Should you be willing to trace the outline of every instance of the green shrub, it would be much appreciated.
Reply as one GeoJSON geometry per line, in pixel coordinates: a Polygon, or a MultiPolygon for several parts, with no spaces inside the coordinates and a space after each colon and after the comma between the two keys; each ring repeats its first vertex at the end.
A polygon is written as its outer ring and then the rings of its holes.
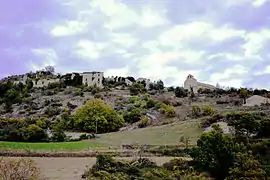
{"type": "Polygon", "coordinates": [[[142,100],[140,104],[140,108],[144,109],[147,108],[147,102],[144,100],[142,100]]]}
{"type": "Polygon", "coordinates": [[[139,126],[138,124],[139,128],[143,128],[146,127],[149,122],[149,119],[147,118],[143,118],[139,124],[139,126]]]}
{"type": "Polygon", "coordinates": [[[56,127],[53,127],[51,133],[52,131],[52,135],[51,140],[54,141],[58,142],[62,142],[66,141],[67,137],[64,131],[63,127],[58,126],[54,126],[56,127]]]}
{"type": "Polygon", "coordinates": [[[74,96],[79,96],[83,97],[84,95],[84,93],[82,89],[79,89],[74,92],[74,96]]]}
{"type": "Polygon", "coordinates": [[[202,127],[205,128],[209,127],[210,126],[215,123],[219,122],[220,121],[224,118],[225,118],[223,115],[219,114],[215,114],[213,115],[210,117],[209,117],[203,122],[202,127]]]}
{"type": "Polygon", "coordinates": [[[137,83],[135,83],[129,87],[130,93],[130,95],[134,96],[132,95],[137,95],[143,93],[147,92],[146,91],[145,86],[144,88],[143,84],[137,83]]]}
{"type": "Polygon", "coordinates": [[[181,87],[176,87],[174,91],[175,92],[175,96],[177,97],[181,97],[181,98],[189,96],[188,95],[188,91],[181,87]]]}
{"type": "Polygon", "coordinates": [[[157,103],[157,101],[151,98],[148,98],[146,102],[146,106],[147,108],[151,108],[155,107],[155,106],[157,103]]]}
{"type": "Polygon", "coordinates": [[[205,105],[202,107],[203,115],[208,116],[213,115],[215,113],[213,107],[205,105]]]}
{"type": "Polygon", "coordinates": [[[142,113],[140,110],[141,109],[136,108],[134,109],[133,110],[129,112],[125,112],[123,116],[124,120],[129,123],[134,123],[139,121],[140,119],[141,121],[142,113]]]}
{"type": "Polygon", "coordinates": [[[137,96],[131,96],[129,99],[130,103],[134,103],[140,100],[139,99],[137,96]]]}
{"type": "Polygon", "coordinates": [[[44,112],[44,114],[45,114],[49,117],[56,116],[54,115],[59,115],[60,113],[60,111],[56,108],[51,107],[47,107],[44,112]]]}
{"type": "Polygon", "coordinates": [[[163,103],[161,106],[160,111],[160,112],[166,116],[168,118],[172,118],[176,116],[176,111],[174,107],[170,105],[167,105],[163,103]]]}
{"type": "Polygon", "coordinates": [[[102,99],[103,95],[102,97],[102,94],[96,93],[95,95],[94,93],[94,98],[97,98],[102,99]]]}
{"type": "Polygon", "coordinates": [[[197,117],[199,117],[201,114],[201,110],[199,106],[193,106],[191,112],[192,116],[197,117]]]}

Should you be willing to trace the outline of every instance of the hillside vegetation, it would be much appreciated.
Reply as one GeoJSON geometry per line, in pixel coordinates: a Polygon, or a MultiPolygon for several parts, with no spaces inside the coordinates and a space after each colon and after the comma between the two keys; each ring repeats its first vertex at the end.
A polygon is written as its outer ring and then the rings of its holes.
{"type": "MultiPolygon", "coordinates": [[[[269,98],[269,92],[265,90],[239,88],[217,89],[212,91],[207,89],[200,89],[198,93],[190,92],[181,87],[173,87],[165,88],[162,81],[150,84],[150,89],[146,89],[144,82],[136,82],[129,86],[122,82],[104,81],[104,87],[87,86],[63,80],[58,83],[52,83],[42,88],[34,88],[31,78],[26,84],[19,83],[15,84],[11,81],[4,81],[0,83],[0,138],[0,144],[6,148],[15,149],[26,148],[38,150],[80,150],[89,147],[112,146],[119,148],[137,149],[139,154],[146,152],[166,156],[188,156],[189,162],[179,159],[173,160],[161,166],[141,157],[130,162],[115,160],[108,156],[102,155],[97,156],[97,164],[87,170],[82,176],[89,179],[141,179],[145,180],[190,179],[213,179],[222,180],[245,179],[249,180],[264,179],[269,179],[270,175],[269,163],[270,159],[270,122],[269,103],[267,102],[254,106],[244,106],[251,96],[258,95],[269,98]]],[[[15,171],[21,168],[20,163],[13,165],[8,161],[1,161],[3,167],[15,171]]],[[[17,174],[22,179],[26,179],[33,171],[23,174],[17,174]]],[[[0,178],[10,176],[4,171],[0,171],[0,178]]],[[[32,163],[30,168],[35,169],[32,163]]]]}

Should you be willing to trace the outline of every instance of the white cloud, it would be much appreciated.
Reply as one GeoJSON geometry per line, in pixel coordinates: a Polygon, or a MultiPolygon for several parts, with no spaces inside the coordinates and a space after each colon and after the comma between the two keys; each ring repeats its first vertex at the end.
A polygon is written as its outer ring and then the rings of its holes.
{"type": "Polygon", "coordinates": [[[233,6],[240,5],[246,3],[252,4],[254,7],[259,7],[263,5],[267,2],[269,2],[269,0],[227,0],[227,5],[229,6],[233,6]]]}
{"type": "Polygon", "coordinates": [[[210,78],[210,82],[213,83],[219,83],[223,86],[238,87],[242,86],[242,82],[241,77],[249,72],[249,69],[244,66],[240,65],[235,65],[227,69],[223,72],[217,73],[212,74],[210,78]]]}
{"type": "Polygon", "coordinates": [[[270,65],[266,66],[262,71],[258,71],[253,74],[255,75],[259,75],[270,74],[270,65]]]}
{"type": "Polygon", "coordinates": [[[84,33],[86,33],[88,28],[88,24],[87,22],[75,21],[69,21],[65,24],[67,25],[59,25],[53,28],[51,32],[52,35],[55,36],[69,36],[76,35],[84,33]]]}
{"type": "Polygon", "coordinates": [[[253,0],[253,3],[252,4],[257,7],[261,6],[267,2],[269,2],[269,0],[253,0]]]}
{"type": "Polygon", "coordinates": [[[150,8],[145,8],[142,13],[141,17],[139,19],[138,23],[143,27],[153,27],[167,24],[169,23],[167,19],[165,17],[165,12],[158,11],[154,11],[150,8]]]}
{"type": "Polygon", "coordinates": [[[77,48],[76,52],[79,57],[87,58],[87,59],[91,60],[95,60],[99,58],[100,56],[100,52],[104,49],[106,48],[107,44],[105,43],[97,43],[86,40],[82,40],[77,43],[77,48]]]}
{"type": "Polygon", "coordinates": [[[116,43],[121,46],[130,47],[134,45],[138,42],[138,39],[134,37],[130,34],[126,33],[111,33],[110,35],[111,39],[111,43],[112,42],[116,43]]]}
{"type": "Polygon", "coordinates": [[[265,44],[265,43],[269,41],[270,37],[270,30],[263,29],[258,32],[252,32],[247,34],[245,38],[246,42],[243,46],[242,46],[245,52],[245,56],[259,55],[261,50],[265,44]]]}
{"type": "Polygon", "coordinates": [[[111,76],[120,76],[124,77],[129,76],[129,68],[127,67],[122,67],[124,68],[114,69],[109,69],[104,72],[104,74],[106,77],[111,76]]]}
{"type": "Polygon", "coordinates": [[[40,58],[40,60],[39,62],[31,61],[30,62],[28,65],[30,69],[35,70],[40,70],[45,67],[48,66],[54,66],[58,63],[59,59],[58,55],[57,54],[54,49],[48,48],[43,48],[41,49],[32,49],[32,53],[40,58]]]}
{"type": "Polygon", "coordinates": [[[164,46],[169,46],[173,47],[177,49],[181,48],[185,48],[185,43],[186,43],[190,40],[198,39],[198,38],[206,40],[217,41],[223,41],[223,40],[235,37],[244,37],[245,35],[245,31],[241,30],[236,30],[226,25],[222,27],[216,27],[212,24],[207,22],[199,21],[196,21],[186,24],[176,25],[163,32],[159,37],[160,44],[164,46]]]}

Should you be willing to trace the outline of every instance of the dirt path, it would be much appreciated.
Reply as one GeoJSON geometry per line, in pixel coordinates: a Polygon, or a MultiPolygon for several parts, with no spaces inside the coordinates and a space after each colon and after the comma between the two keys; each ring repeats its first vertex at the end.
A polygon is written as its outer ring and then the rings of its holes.
{"type": "MultiPolygon", "coordinates": [[[[92,166],[95,164],[96,158],[91,157],[87,158],[65,158],[67,157],[61,158],[44,158],[34,157],[30,159],[33,159],[41,169],[43,174],[49,179],[47,180],[81,180],[81,178],[80,178],[82,174],[86,168],[86,166],[92,166]]],[[[155,162],[160,165],[161,164],[170,160],[174,158],[172,157],[149,157],[149,159],[155,162]]],[[[122,157],[118,159],[125,159],[130,160],[133,158],[131,157],[122,157]]]]}

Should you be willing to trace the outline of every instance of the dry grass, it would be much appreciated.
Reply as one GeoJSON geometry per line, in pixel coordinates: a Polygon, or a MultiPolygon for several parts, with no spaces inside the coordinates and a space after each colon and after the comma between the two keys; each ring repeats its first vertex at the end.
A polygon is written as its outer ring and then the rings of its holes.
{"type": "Polygon", "coordinates": [[[33,160],[27,159],[19,159],[15,160],[15,159],[0,158],[0,180],[36,180],[45,179],[41,177],[39,168],[36,167],[36,165],[33,160]]]}
{"type": "Polygon", "coordinates": [[[182,121],[166,125],[151,127],[129,131],[118,132],[103,134],[101,134],[99,139],[95,140],[99,143],[108,145],[112,146],[116,146],[120,147],[123,144],[137,144],[160,145],[175,145],[179,144],[180,138],[183,136],[189,138],[191,144],[196,144],[197,139],[199,138],[203,131],[200,127],[200,120],[191,120],[187,121],[182,121]]]}

